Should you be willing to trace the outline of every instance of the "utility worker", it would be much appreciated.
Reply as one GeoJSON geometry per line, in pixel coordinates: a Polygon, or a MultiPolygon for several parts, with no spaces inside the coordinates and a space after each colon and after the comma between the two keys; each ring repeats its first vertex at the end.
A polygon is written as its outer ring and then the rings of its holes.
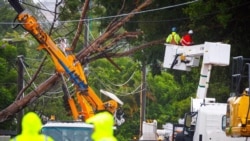
{"type": "Polygon", "coordinates": [[[93,132],[91,137],[93,140],[94,141],[116,141],[118,140],[114,137],[113,132],[114,120],[113,115],[106,111],[104,112],[102,112],[95,115],[86,120],[86,122],[94,125],[94,132],[93,132]]]}
{"type": "Polygon", "coordinates": [[[166,39],[166,43],[168,43],[178,45],[180,43],[180,39],[181,39],[179,35],[179,34],[176,33],[176,27],[172,27],[172,33],[168,35],[168,37],[166,39]]]}
{"type": "Polygon", "coordinates": [[[17,135],[17,136],[12,138],[10,141],[54,141],[51,137],[41,134],[40,133],[41,127],[42,129],[42,124],[41,120],[37,114],[33,112],[28,112],[22,119],[22,124],[21,122],[22,129],[21,134],[17,135]]]}
{"type": "Polygon", "coordinates": [[[186,34],[181,38],[181,42],[180,40],[182,46],[188,46],[193,45],[192,34],[193,34],[193,30],[189,30],[187,34],[186,34]]]}

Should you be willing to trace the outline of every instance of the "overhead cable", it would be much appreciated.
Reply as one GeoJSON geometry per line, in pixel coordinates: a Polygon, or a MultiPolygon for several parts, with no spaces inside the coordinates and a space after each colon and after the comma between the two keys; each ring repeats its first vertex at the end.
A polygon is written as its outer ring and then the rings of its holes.
{"type": "MultiPolygon", "coordinates": [[[[150,12],[152,12],[168,9],[182,6],[191,4],[192,3],[199,1],[197,0],[193,0],[195,1],[191,1],[183,3],[172,5],[164,7],[154,9],[146,10],[138,12],[133,12],[121,14],[113,16],[100,17],[94,18],[90,18],[79,20],[72,20],[64,21],[60,21],[58,22],[65,23],[69,23],[83,21],[92,21],[99,20],[108,19],[122,17],[126,16],[130,14],[136,14],[134,15],[142,14],[150,12]]],[[[14,24],[11,22],[0,22],[0,24],[14,24]]],[[[40,23],[44,23],[44,22],[38,22],[40,23]]],[[[48,22],[45,22],[45,24],[46,23],[48,22]]]]}

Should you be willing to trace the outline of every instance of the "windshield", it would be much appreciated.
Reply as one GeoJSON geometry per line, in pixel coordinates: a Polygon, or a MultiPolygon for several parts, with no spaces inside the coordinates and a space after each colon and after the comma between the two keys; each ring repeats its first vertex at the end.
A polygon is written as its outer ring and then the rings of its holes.
{"type": "Polygon", "coordinates": [[[76,127],[43,127],[42,132],[42,133],[52,137],[54,140],[55,141],[92,141],[91,139],[91,135],[94,129],[85,127],[84,128],[76,127]]]}

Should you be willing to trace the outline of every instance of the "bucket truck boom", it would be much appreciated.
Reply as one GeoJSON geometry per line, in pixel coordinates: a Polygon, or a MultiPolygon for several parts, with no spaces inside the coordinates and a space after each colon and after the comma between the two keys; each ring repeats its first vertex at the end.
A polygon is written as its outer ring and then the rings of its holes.
{"type": "Polygon", "coordinates": [[[218,42],[205,42],[204,44],[191,46],[186,46],[166,45],[165,55],[163,67],[173,69],[181,70],[186,71],[190,71],[194,67],[198,67],[200,58],[202,56],[201,70],[200,74],[200,78],[196,94],[196,97],[191,99],[191,106],[190,113],[185,114],[183,130],[181,133],[179,133],[174,137],[175,141],[207,141],[216,140],[239,141],[244,139],[242,138],[233,138],[227,137],[223,131],[220,126],[222,123],[222,118],[226,111],[226,103],[216,103],[215,98],[207,98],[207,92],[212,69],[213,66],[228,66],[230,61],[230,45],[218,42]]]}
{"type": "MultiPolygon", "coordinates": [[[[215,103],[215,98],[208,98],[207,93],[211,72],[213,66],[228,66],[230,59],[230,45],[218,42],[205,42],[204,44],[189,46],[181,46],[169,44],[165,44],[165,54],[164,58],[163,67],[169,69],[174,69],[182,71],[190,71],[194,67],[199,67],[201,58],[203,56],[201,65],[200,78],[195,98],[191,98],[191,103],[190,112],[185,114],[184,121],[184,126],[178,125],[179,127],[183,127],[181,132],[174,133],[174,128],[170,139],[177,141],[209,141],[214,140],[237,141],[242,141],[242,138],[233,138],[227,137],[223,130],[221,128],[222,121],[222,117],[226,112],[226,103],[215,103]]],[[[143,140],[145,140],[144,135],[142,135],[143,140]]],[[[148,130],[145,134],[149,134],[148,130]]],[[[153,134],[153,132],[150,133],[153,134]]]]}

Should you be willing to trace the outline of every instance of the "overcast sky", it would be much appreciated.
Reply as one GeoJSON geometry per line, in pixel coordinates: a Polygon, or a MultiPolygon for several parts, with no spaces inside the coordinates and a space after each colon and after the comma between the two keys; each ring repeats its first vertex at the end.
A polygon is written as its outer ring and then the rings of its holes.
{"type": "MultiPolygon", "coordinates": [[[[54,11],[55,4],[56,0],[32,0],[36,3],[42,3],[41,6],[42,4],[42,8],[47,9],[51,11],[54,11]]],[[[53,21],[54,15],[52,14],[48,11],[43,10],[41,11],[51,23],[52,19],[53,21]]]]}

